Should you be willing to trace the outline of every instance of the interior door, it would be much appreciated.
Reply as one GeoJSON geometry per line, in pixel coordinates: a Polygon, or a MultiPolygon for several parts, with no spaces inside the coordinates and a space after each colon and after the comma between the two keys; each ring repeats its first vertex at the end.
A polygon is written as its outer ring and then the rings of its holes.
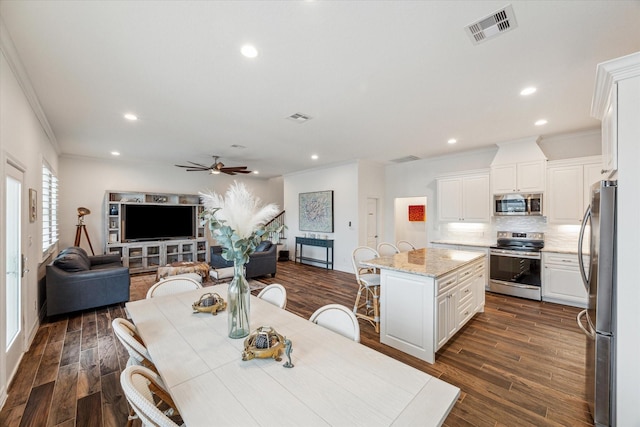
{"type": "Polygon", "coordinates": [[[5,235],[4,239],[5,259],[4,313],[3,318],[5,333],[5,351],[6,369],[5,374],[7,379],[11,379],[20,360],[24,347],[24,299],[22,289],[22,270],[23,264],[22,249],[23,181],[23,173],[7,162],[5,178],[5,235]]]}
{"type": "Polygon", "coordinates": [[[367,198],[367,208],[366,227],[367,233],[366,246],[373,248],[377,248],[378,240],[378,199],[374,198],[367,198]]]}

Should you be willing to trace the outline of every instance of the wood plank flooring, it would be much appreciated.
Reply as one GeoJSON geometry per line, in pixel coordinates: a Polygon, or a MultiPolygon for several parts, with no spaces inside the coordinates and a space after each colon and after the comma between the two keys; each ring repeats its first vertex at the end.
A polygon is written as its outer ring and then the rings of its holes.
{"type": "MultiPolygon", "coordinates": [[[[485,313],[478,314],[437,353],[436,363],[432,365],[380,343],[377,335],[368,323],[361,321],[361,340],[363,344],[459,387],[461,395],[444,426],[592,426],[585,399],[584,373],[585,359],[585,338],[574,321],[579,309],[555,304],[532,301],[487,293],[485,313]]],[[[125,316],[122,307],[117,305],[100,309],[51,318],[41,325],[29,350],[25,355],[10,387],[8,400],[0,412],[0,426],[61,426],[125,426],[129,408],[119,385],[119,375],[129,357],[111,330],[111,319],[125,316]]],[[[260,278],[264,283],[283,283],[288,293],[287,310],[306,318],[322,305],[336,302],[352,307],[357,289],[353,275],[289,262],[278,263],[278,273],[276,278],[260,278]]],[[[132,299],[142,298],[153,280],[151,276],[132,277],[132,299]]]]}

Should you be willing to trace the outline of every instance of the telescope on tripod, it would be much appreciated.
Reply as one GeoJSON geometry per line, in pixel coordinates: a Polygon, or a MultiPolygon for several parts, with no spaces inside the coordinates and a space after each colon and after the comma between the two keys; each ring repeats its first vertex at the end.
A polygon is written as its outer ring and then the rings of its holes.
{"type": "Polygon", "coordinates": [[[84,216],[90,214],[91,212],[88,208],[82,207],[77,207],[78,218],[78,222],[76,226],[76,233],[74,242],[74,246],[79,247],[81,239],[82,231],[83,230],[90,248],[92,255],[95,255],[84,221],[84,216]]]}

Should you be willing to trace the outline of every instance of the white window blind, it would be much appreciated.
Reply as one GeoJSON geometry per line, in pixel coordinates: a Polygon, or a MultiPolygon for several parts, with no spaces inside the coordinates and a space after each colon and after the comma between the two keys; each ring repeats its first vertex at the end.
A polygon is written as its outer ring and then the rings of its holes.
{"type": "Polygon", "coordinates": [[[43,164],[42,173],[42,200],[41,204],[42,208],[42,245],[43,253],[48,253],[51,248],[55,245],[59,238],[57,214],[58,196],[58,179],[49,168],[46,164],[43,164]]]}

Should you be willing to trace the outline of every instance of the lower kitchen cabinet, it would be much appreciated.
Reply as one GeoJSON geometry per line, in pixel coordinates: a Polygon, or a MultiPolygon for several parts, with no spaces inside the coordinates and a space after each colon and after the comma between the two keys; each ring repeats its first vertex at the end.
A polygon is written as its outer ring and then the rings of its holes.
{"type": "Polygon", "coordinates": [[[553,253],[543,253],[542,260],[543,264],[542,297],[543,301],[551,302],[586,308],[588,301],[588,295],[582,280],[578,260],[577,254],[553,253]]]}

